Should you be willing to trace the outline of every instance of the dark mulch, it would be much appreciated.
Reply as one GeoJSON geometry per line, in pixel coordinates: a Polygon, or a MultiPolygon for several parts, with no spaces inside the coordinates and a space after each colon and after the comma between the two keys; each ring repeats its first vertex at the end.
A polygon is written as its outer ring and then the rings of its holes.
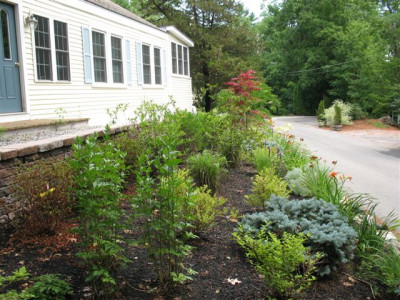
{"type": "MultiPolygon", "coordinates": [[[[201,233],[197,240],[191,241],[196,250],[185,260],[185,265],[197,271],[193,281],[174,289],[166,295],[157,289],[156,275],[143,247],[137,246],[126,246],[127,255],[132,261],[118,276],[120,292],[113,299],[264,299],[268,292],[262,278],[257,274],[248,262],[243,252],[236,244],[232,238],[232,233],[238,221],[228,214],[217,222],[216,226],[211,230],[201,233]],[[237,280],[237,284],[232,284],[228,280],[237,280]]],[[[62,233],[51,239],[47,238],[23,239],[17,237],[11,232],[1,232],[0,237],[0,274],[10,274],[14,270],[24,265],[30,273],[36,275],[52,273],[60,274],[73,286],[75,294],[73,299],[91,299],[90,290],[85,283],[85,270],[80,260],[76,258],[75,253],[79,251],[76,241],[76,237],[67,230],[74,224],[65,224],[62,233]]],[[[331,277],[317,282],[308,290],[294,298],[303,299],[374,299],[369,283],[357,279],[353,270],[354,266],[350,264],[345,266],[331,277]]],[[[244,200],[244,195],[249,194],[251,190],[251,176],[255,175],[254,170],[247,166],[242,166],[233,170],[224,180],[218,191],[219,195],[228,199],[226,205],[229,209],[239,209],[239,215],[255,211],[244,200]]],[[[134,229],[124,232],[125,236],[133,240],[139,235],[138,224],[134,224],[134,229]]],[[[391,299],[385,295],[375,299],[391,299]]],[[[135,193],[129,188],[127,194],[135,193]]]]}

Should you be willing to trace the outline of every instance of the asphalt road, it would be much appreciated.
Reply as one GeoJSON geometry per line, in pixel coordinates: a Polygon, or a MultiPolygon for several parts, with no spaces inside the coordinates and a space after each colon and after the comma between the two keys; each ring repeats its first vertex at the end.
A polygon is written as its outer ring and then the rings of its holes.
{"type": "Polygon", "coordinates": [[[343,173],[347,176],[352,176],[352,180],[346,187],[356,193],[367,193],[374,197],[379,204],[377,208],[377,213],[379,217],[383,218],[392,211],[400,218],[400,140],[399,136],[385,137],[378,137],[371,133],[366,132],[355,135],[350,135],[344,132],[337,132],[330,130],[324,130],[317,128],[316,117],[278,117],[274,119],[276,126],[281,126],[290,123],[293,127],[289,132],[295,134],[296,139],[303,138],[308,149],[318,156],[330,163],[333,161],[338,161],[334,170],[343,173]]]}

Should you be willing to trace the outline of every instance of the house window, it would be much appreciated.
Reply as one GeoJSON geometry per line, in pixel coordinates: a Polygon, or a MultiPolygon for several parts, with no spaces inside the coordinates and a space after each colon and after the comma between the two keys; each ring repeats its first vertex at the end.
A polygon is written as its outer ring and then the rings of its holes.
{"type": "Polygon", "coordinates": [[[174,74],[175,74],[179,73],[177,71],[177,57],[176,46],[177,46],[176,44],[172,42],[171,44],[172,52],[172,70],[174,74]]]}
{"type": "Polygon", "coordinates": [[[50,32],[49,19],[40,16],[34,15],[38,22],[38,26],[35,30],[35,46],[36,54],[37,80],[53,80],[52,73],[51,47],[50,42],[50,32]]]}
{"type": "Polygon", "coordinates": [[[154,48],[154,62],[155,80],[155,84],[160,85],[162,84],[162,76],[161,57],[161,50],[158,48],[154,48]]]}
{"type": "Polygon", "coordinates": [[[184,75],[188,76],[189,74],[189,67],[188,52],[188,48],[184,47],[183,49],[184,51],[183,55],[184,71],[184,75]]]}
{"type": "Polygon", "coordinates": [[[36,76],[37,80],[46,80],[51,81],[55,80],[60,81],[70,81],[70,68],[69,53],[68,30],[67,23],[62,22],[55,20],[50,23],[50,19],[40,16],[34,15],[38,22],[37,28],[35,30],[34,35],[36,66],[36,76]]]}
{"type": "Polygon", "coordinates": [[[178,70],[179,74],[183,74],[183,63],[182,50],[182,46],[180,45],[178,45],[178,70]]]}
{"type": "Polygon", "coordinates": [[[106,56],[105,49],[105,37],[104,33],[96,32],[97,31],[92,31],[92,38],[93,56],[94,74],[95,82],[107,82],[106,56]]]}
{"type": "Polygon", "coordinates": [[[177,74],[182,75],[189,76],[189,57],[188,48],[186,47],[172,42],[171,45],[172,66],[172,70],[173,74],[177,74]]]}
{"type": "Polygon", "coordinates": [[[111,39],[112,64],[113,80],[114,83],[123,83],[123,70],[122,49],[122,39],[117,37],[112,36],[111,39]]]}
{"type": "Polygon", "coordinates": [[[151,67],[150,50],[150,46],[146,45],[142,45],[142,49],[143,67],[143,80],[144,84],[151,84],[151,67]]]}
{"type": "Polygon", "coordinates": [[[57,79],[60,81],[70,81],[69,58],[69,48],[68,39],[67,24],[59,21],[54,21],[54,27],[55,45],[56,59],[57,79]]]}

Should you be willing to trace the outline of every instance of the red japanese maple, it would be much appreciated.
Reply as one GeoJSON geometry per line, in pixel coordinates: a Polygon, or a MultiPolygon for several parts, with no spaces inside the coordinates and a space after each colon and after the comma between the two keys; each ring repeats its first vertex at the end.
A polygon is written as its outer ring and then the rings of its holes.
{"type": "Polygon", "coordinates": [[[234,78],[232,78],[230,82],[224,84],[230,86],[234,93],[248,99],[252,99],[252,94],[251,96],[252,91],[261,89],[259,86],[260,84],[257,79],[255,75],[255,71],[251,70],[246,71],[248,72],[241,73],[238,77],[234,78]]]}

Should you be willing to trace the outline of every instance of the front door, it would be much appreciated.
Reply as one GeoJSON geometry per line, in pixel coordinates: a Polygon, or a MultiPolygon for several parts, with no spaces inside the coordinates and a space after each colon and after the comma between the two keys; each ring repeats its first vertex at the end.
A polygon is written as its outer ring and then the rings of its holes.
{"type": "Polygon", "coordinates": [[[19,64],[16,34],[16,29],[14,15],[14,6],[1,2],[0,3],[0,79],[0,114],[5,113],[22,112],[21,91],[20,85],[19,64]]]}

